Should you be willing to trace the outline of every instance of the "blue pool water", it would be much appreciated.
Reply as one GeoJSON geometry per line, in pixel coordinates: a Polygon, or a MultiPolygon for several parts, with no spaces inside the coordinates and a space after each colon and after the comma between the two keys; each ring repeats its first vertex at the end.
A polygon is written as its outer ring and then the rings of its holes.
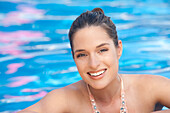
{"type": "Polygon", "coordinates": [[[1,0],[0,3],[0,113],[13,113],[33,104],[39,100],[50,91],[56,88],[59,88],[75,82],[81,79],[78,73],[74,62],[72,58],[67,33],[74,19],[83,12],[90,10],[96,7],[101,7],[105,12],[105,14],[111,17],[117,27],[119,39],[123,40],[123,54],[120,60],[120,73],[144,73],[164,76],[170,78],[170,5],[169,0],[120,0],[122,1],[114,0],[88,0],[83,2],[79,0],[5,0],[1,0]]]}

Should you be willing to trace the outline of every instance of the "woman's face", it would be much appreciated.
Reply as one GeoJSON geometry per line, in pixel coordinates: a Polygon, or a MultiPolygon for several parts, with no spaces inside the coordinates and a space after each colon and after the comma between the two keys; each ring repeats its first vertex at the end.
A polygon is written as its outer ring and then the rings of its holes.
{"type": "Polygon", "coordinates": [[[119,41],[119,47],[116,48],[112,40],[103,28],[98,26],[89,26],[91,27],[86,27],[79,30],[75,33],[73,41],[73,45],[74,59],[79,72],[83,80],[91,86],[96,89],[100,89],[105,87],[113,81],[114,81],[117,75],[118,71],[118,59],[120,58],[122,51],[122,43],[123,42],[119,41]]]}

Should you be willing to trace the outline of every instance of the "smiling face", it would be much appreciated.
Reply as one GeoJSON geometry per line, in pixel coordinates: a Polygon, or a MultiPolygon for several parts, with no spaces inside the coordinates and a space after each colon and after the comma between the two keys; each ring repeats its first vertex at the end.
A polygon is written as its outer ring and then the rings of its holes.
{"type": "Polygon", "coordinates": [[[120,40],[119,42],[119,46],[117,47],[116,48],[113,42],[113,41],[102,27],[98,26],[89,26],[91,27],[86,27],[79,30],[75,33],[73,41],[73,45],[74,59],[79,72],[82,78],[85,82],[91,86],[96,89],[100,89],[105,87],[114,81],[117,75],[118,71],[118,59],[120,58],[122,51],[122,44],[120,40]]]}

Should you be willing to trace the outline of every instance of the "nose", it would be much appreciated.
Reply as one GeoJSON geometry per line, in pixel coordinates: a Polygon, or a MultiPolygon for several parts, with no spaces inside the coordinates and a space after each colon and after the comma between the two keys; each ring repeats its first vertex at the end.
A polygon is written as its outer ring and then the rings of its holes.
{"type": "Polygon", "coordinates": [[[100,63],[100,61],[98,57],[94,55],[91,55],[89,58],[89,64],[90,68],[95,69],[97,69],[99,67],[100,63]]]}

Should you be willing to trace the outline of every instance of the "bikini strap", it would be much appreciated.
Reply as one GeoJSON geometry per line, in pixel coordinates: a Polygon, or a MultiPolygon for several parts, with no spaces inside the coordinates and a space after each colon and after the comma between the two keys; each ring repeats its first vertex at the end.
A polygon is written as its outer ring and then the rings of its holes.
{"type": "Polygon", "coordinates": [[[88,92],[89,98],[91,102],[92,110],[93,108],[93,113],[100,113],[100,111],[96,108],[98,108],[96,103],[95,102],[94,98],[90,91],[89,86],[90,85],[86,84],[88,92]]]}

